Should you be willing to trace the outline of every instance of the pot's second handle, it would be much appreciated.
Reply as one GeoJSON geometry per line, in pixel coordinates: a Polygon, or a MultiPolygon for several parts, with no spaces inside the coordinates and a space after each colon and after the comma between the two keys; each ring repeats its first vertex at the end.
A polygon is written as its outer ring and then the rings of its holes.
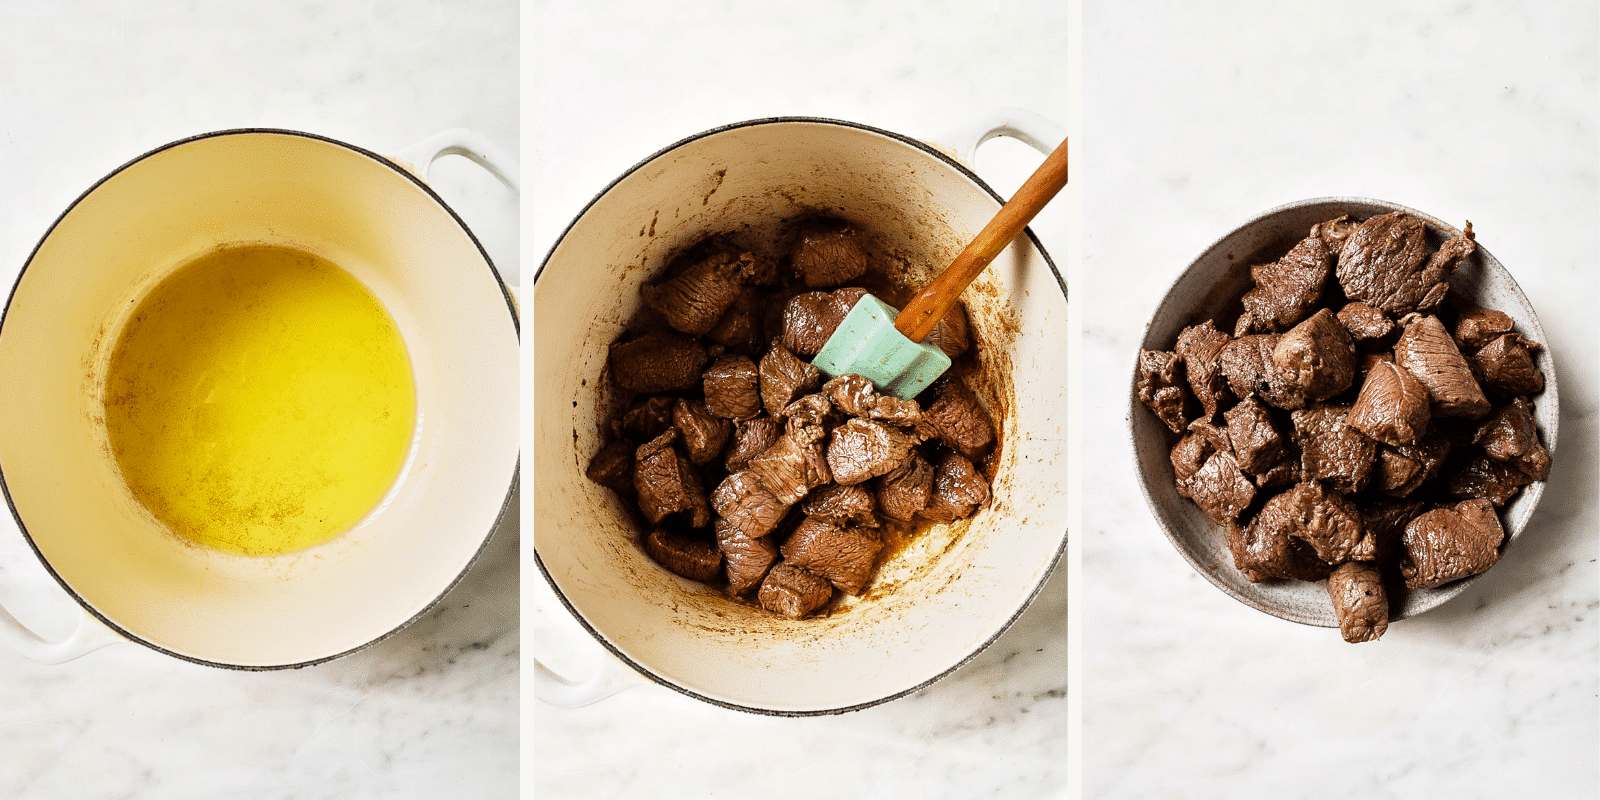
{"type": "Polygon", "coordinates": [[[63,639],[50,640],[40,636],[17,620],[4,608],[0,606],[0,640],[24,657],[42,664],[58,664],[74,659],[105,646],[125,640],[87,612],[80,609],[80,616],[75,630],[63,639]]]}
{"type": "MultiPolygon", "coordinates": [[[[516,160],[485,137],[465,129],[456,128],[442,131],[426,138],[392,155],[391,159],[410,171],[423,181],[428,183],[428,173],[433,162],[444,155],[457,155],[465,157],[482,167],[514,192],[520,193],[520,169],[516,160]]],[[[514,271],[508,271],[501,274],[508,285],[514,287],[520,285],[520,276],[514,271]]]]}
{"type": "Polygon", "coordinates": [[[1019,108],[1000,108],[989,112],[967,124],[935,140],[952,148],[958,158],[969,166],[973,164],[976,150],[983,143],[997,136],[1007,136],[1018,140],[1047,155],[1056,149],[1066,137],[1065,128],[1036,113],[1019,108]]]}
{"type": "Polygon", "coordinates": [[[536,698],[542,702],[561,708],[575,708],[592,704],[625,690],[646,683],[642,676],[607,654],[592,676],[582,680],[571,680],[551,670],[535,658],[535,675],[534,686],[536,698]]]}

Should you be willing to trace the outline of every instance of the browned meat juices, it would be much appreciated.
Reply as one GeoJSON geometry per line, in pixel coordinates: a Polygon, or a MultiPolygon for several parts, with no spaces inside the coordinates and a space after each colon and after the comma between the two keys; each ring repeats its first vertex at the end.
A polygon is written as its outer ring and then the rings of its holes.
{"type": "MultiPolygon", "coordinates": [[[[884,395],[860,375],[841,375],[827,381],[809,362],[867,288],[840,284],[860,280],[874,286],[889,286],[862,230],[838,220],[810,219],[796,224],[792,246],[775,257],[748,252],[717,236],[695,245],[671,261],[663,278],[640,289],[645,307],[610,348],[609,373],[616,406],[627,410],[599,424],[605,443],[586,468],[589,479],[613,489],[640,518],[640,546],[651,558],[678,576],[722,587],[728,596],[794,619],[826,612],[836,596],[868,593],[881,559],[924,529],[971,516],[989,502],[991,476],[982,469],[998,444],[992,417],[963,378],[976,367],[976,345],[965,310],[958,305],[936,328],[931,340],[951,355],[955,367],[915,401],[884,395]]],[[[1226,379],[1215,365],[1225,334],[1212,331],[1212,384],[1226,394],[1226,379]]]]}
{"type": "MultiPolygon", "coordinates": [[[[1544,379],[1530,353],[1541,345],[1516,334],[1516,321],[1501,311],[1460,304],[1448,296],[1450,276],[1478,250],[1470,222],[1460,234],[1432,243],[1423,221],[1401,210],[1357,222],[1346,215],[1318,224],[1276,261],[1249,267],[1253,284],[1230,313],[1183,329],[1168,351],[1140,351],[1134,393],[1169,429],[1175,489],[1217,523],[1238,569],[1252,582],[1284,580],[1327,581],[1328,596],[1346,642],[1375,641],[1386,631],[1396,593],[1435,587],[1485,571],[1497,561],[1505,537],[1496,512],[1524,486],[1547,478],[1551,458],[1541,444],[1529,397],[1543,391],[1544,379]]],[[[960,436],[948,443],[960,454],[960,436]]]]}

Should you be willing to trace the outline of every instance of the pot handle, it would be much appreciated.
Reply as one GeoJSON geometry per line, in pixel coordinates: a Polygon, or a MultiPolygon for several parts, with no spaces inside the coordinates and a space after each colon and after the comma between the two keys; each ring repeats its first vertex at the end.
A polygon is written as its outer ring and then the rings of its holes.
{"type": "Polygon", "coordinates": [[[4,608],[0,606],[0,640],[24,657],[41,664],[60,664],[77,658],[107,645],[125,640],[82,608],[75,630],[64,638],[57,640],[45,639],[18,621],[4,608]]]}
{"type": "Polygon", "coordinates": [[[964,164],[972,166],[977,148],[985,142],[997,136],[1010,136],[1048,155],[1066,138],[1066,130],[1058,124],[1036,113],[1021,108],[1007,107],[995,109],[935,140],[948,146],[964,164]]]}
{"type": "Polygon", "coordinates": [[[593,675],[583,680],[571,680],[551,670],[535,658],[534,694],[539,701],[561,708],[577,708],[597,702],[625,690],[645,683],[644,678],[608,653],[593,675]]]}
{"type": "MultiPolygon", "coordinates": [[[[517,161],[496,145],[481,135],[462,128],[455,128],[441,131],[395,153],[389,158],[427,183],[431,164],[444,155],[457,155],[465,157],[482,167],[514,192],[520,195],[520,169],[517,161]]],[[[513,271],[502,275],[508,285],[513,287],[520,286],[520,276],[513,271]]]]}

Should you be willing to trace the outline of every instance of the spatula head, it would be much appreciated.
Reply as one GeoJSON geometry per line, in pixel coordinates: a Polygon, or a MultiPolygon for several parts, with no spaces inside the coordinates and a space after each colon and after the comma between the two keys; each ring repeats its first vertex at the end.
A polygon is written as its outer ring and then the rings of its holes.
{"type": "Polygon", "coordinates": [[[894,319],[899,311],[870,295],[863,295],[856,303],[811,363],[829,377],[845,374],[857,374],[869,379],[879,390],[906,399],[912,399],[952,366],[949,357],[934,344],[912,342],[895,328],[894,319]]]}

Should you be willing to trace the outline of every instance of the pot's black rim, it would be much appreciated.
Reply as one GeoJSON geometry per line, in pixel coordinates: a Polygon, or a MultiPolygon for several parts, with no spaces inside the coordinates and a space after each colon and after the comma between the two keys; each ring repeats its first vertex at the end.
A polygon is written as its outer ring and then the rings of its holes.
{"type": "MultiPolygon", "coordinates": [[[[922,690],[952,674],[994,644],[1033,603],[1057,568],[1066,550],[1069,532],[1063,531],[1060,544],[1037,582],[1012,616],[986,640],[949,668],[918,684],[884,697],[853,705],[815,710],[779,710],[736,704],[703,695],[659,676],[623,653],[596,630],[563,593],[539,556],[535,540],[534,559],[545,580],[564,606],[587,632],[614,656],[650,681],[709,704],[737,711],[781,717],[806,717],[843,714],[876,706],[922,690]]],[[[685,138],[660,150],[629,168],[594,196],[572,220],[550,248],[534,276],[535,287],[549,261],[576,224],[592,207],[624,180],[653,161],[690,143],[729,131],[772,124],[805,123],[829,125],[860,130],[884,136],[933,156],[966,177],[1003,206],[1005,200],[975,173],[955,159],[926,143],[900,134],[864,124],[820,117],[791,116],[755,119],[721,126],[685,138]]],[[[1064,278],[1030,226],[1023,231],[1045,261],[1064,297],[1068,291],[1064,278]]]]}
{"type": "MultiPolygon", "coordinates": [[[[460,571],[438,595],[415,614],[383,634],[362,644],[338,653],[304,661],[282,664],[237,664],[200,658],[170,650],[137,635],[104,616],[67,583],[43,554],[17,508],[10,492],[4,465],[0,463],[0,491],[25,540],[52,577],[84,611],[125,639],[172,657],[200,665],[247,672],[262,672],[302,668],[328,662],[368,648],[393,636],[425,615],[461,581],[486,550],[494,532],[498,529],[520,486],[520,453],[500,507],[477,548],[460,571]]],[[[367,149],[322,135],[286,129],[248,127],[219,130],[179,139],[151,150],[119,166],[84,191],[55,219],[30,252],[12,287],[0,316],[0,338],[3,334],[16,293],[39,251],[63,220],[82,202],[102,185],[133,166],[167,150],[198,141],[237,135],[281,135],[320,141],[358,153],[403,176],[445,210],[478,251],[500,290],[515,332],[520,340],[520,317],[515,303],[505,282],[481,243],[453,208],[428,185],[398,163],[367,149]]]]}

